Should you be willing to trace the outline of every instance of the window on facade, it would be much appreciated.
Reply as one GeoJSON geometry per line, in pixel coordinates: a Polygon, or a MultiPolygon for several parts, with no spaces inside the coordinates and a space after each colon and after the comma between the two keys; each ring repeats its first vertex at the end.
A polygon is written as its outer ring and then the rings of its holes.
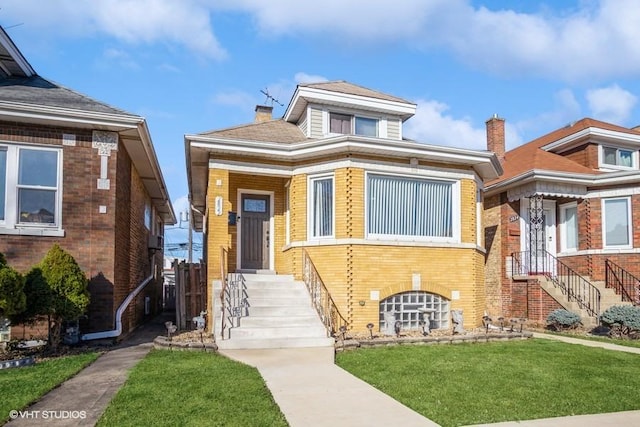
{"type": "Polygon", "coordinates": [[[616,198],[614,199],[603,199],[603,221],[604,247],[619,247],[631,245],[630,224],[630,198],[616,198]]]}
{"type": "Polygon", "coordinates": [[[310,223],[311,237],[329,237],[333,235],[334,200],[333,189],[333,177],[319,177],[310,179],[310,203],[309,207],[310,215],[310,223]]]}
{"type": "Polygon", "coordinates": [[[634,167],[634,152],[630,150],[616,148],[610,147],[602,147],[603,157],[603,163],[607,165],[623,167],[634,167]]]}
{"type": "Polygon", "coordinates": [[[416,330],[420,329],[419,321],[429,319],[429,329],[439,329],[449,327],[449,301],[443,297],[431,293],[420,291],[410,291],[390,296],[379,303],[379,314],[380,328],[383,329],[387,326],[385,320],[385,313],[390,312],[395,312],[395,320],[402,322],[402,330],[416,330]]]}
{"type": "Polygon", "coordinates": [[[376,137],[378,133],[378,120],[373,118],[369,118],[336,113],[329,113],[330,127],[330,133],[347,134],[351,134],[376,137]]]}
{"type": "Polygon", "coordinates": [[[289,182],[285,188],[285,244],[290,244],[290,187],[289,182]]]}
{"type": "Polygon", "coordinates": [[[578,233],[577,210],[577,204],[569,204],[571,205],[561,206],[560,210],[561,220],[561,251],[574,251],[578,249],[578,233]]]}
{"type": "Polygon", "coordinates": [[[145,227],[149,230],[151,230],[152,218],[152,211],[151,206],[149,202],[146,202],[144,208],[144,223],[145,227]]]}
{"type": "Polygon", "coordinates": [[[423,179],[382,175],[369,174],[367,179],[368,187],[367,220],[367,231],[369,236],[384,236],[388,237],[401,236],[408,236],[432,238],[453,238],[453,183],[423,179]]]}
{"type": "Polygon", "coordinates": [[[60,149],[54,149],[27,147],[14,145],[0,146],[0,220],[7,229],[22,225],[29,227],[36,226],[50,227],[59,225],[60,174],[59,165],[60,149]]]}

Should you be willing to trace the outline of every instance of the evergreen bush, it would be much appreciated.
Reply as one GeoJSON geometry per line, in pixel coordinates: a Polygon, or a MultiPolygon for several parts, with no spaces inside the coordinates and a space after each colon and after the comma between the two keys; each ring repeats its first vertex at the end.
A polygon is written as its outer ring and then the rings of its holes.
{"type": "Polygon", "coordinates": [[[612,335],[629,336],[637,336],[640,332],[640,306],[622,305],[618,306],[613,306],[604,311],[601,316],[601,320],[604,325],[610,327],[612,335]]]}
{"type": "Polygon", "coordinates": [[[50,317],[50,342],[55,349],[62,338],[60,333],[63,321],[70,321],[77,320],[86,310],[89,304],[88,278],[71,255],[55,244],[48,252],[39,265],[39,272],[33,272],[34,279],[41,280],[37,277],[39,273],[49,289],[46,294],[48,298],[46,312],[50,317]]]}
{"type": "Polygon", "coordinates": [[[24,277],[18,272],[7,265],[4,255],[0,253],[0,318],[7,318],[11,319],[15,316],[24,311],[26,307],[26,297],[23,291],[24,285],[24,277]]]}
{"type": "Polygon", "coordinates": [[[569,311],[565,309],[556,309],[549,314],[546,321],[547,322],[547,326],[558,331],[577,328],[581,323],[581,319],[579,315],[569,311]]]}

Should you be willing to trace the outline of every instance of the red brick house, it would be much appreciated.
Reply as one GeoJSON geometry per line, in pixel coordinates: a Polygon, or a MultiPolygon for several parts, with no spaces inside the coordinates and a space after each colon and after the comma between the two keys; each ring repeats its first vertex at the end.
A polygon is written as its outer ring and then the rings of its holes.
{"type": "Polygon", "coordinates": [[[486,184],[484,221],[487,252],[486,261],[487,268],[486,287],[488,305],[487,310],[491,315],[520,316],[542,322],[553,309],[565,307],[594,322],[601,313],[612,304],[630,303],[638,298],[636,277],[640,277],[640,131],[585,118],[506,152],[504,136],[504,119],[494,117],[487,121],[488,149],[496,153],[504,169],[504,175],[486,184]]]}
{"type": "Polygon", "coordinates": [[[72,255],[90,280],[91,305],[82,332],[108,332],[84,338],[115,336],[128,331],[161,308],[162,270],[164,225],[176,222],[145,119],[97,101],[40,77],[29,64],[5,32],[0,29],[0,249],[11,266],[24,273],[38,263],[55,242],[72,255]]]}

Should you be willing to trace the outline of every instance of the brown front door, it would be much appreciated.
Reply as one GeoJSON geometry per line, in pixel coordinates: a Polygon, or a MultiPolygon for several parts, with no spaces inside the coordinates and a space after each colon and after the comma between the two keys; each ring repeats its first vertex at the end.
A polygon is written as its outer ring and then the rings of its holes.
{"type": "Polygon", "coordinates": [[[241,269],[269,269],[269,252],[270,238],[269,234],[270,214],[269,208],[270,204],[270,195],[242,194],[241,201],[240,223],[241,229],[241,269]]]}

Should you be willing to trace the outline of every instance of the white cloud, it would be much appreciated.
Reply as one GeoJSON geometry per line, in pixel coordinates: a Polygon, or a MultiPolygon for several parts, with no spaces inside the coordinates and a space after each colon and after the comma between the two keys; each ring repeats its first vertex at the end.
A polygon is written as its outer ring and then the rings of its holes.
{"type": "Polygon", "coordinates": [[[482,149],[486,149],[486,131],[484,127],[480,128],[475,128],[469,119],[463,118],[459,119],[445,113],[449,108],[446,104],[432,100],[418,100],[416,114],[404,124],[404,136],[422,143],[429,144],[450,146],[459,148],[482,149]]]}
{"type": "Polygon", "coordinates": [[[513,10],[490,10],[485,7],[474,8],[470,0],[405,0],[401,6],[385,0],[326,0],[320,9],[315,3],[296,0],[234,0],[223,2],[227,8],[239,9],[253,15],[260,33],[270,37],[283,36],[314,35],[344,46],[360,46],[363,42],[375,45],[390,43],[401,43],[424,49],[435,47],[448,49],[462,60],[473,66],[501,74],[516,75],[526,74],[548,76],[572,81],[578,79],[640,74],[640,11],[635,0],[604,0],[582,1],[576,6],[555,6],[556,10],[540,7],[539,13],[519,13],[513,10]]]}
{"type": "Polygon", "coordinates": [[[312,83],[316,83],[325,82],[329,80],[326,77],[318,75],[309,74],[302,72],[297,72],[294,77],[294,81],[298,84],[312,83]]]}
{"type": "Polygon", "coordinates": [[[7,22],[16,21],[23,22],[31,27],[51,27],[59,34],[76,37],[97,34],[105,34],[121,41],[131,44],[176,43],[197,54],[207,58],[222,59],[226,58],[226,52],[214,35],[209,16],[210,11],[197,0],[102,0],[98,1],[52,0],[44,2],[40,0],[22,0],[18,2],[7,2],[2,5],[3,20],[7,22]]]}
{"type": "Polygon", "coordinates": [[[472,66],[500,74],[517,75],[524,74],[574,80],[636,75],[640,73],[640,11],[636,0],[597,0],[581,1],[574,5],[553,4],[555,8],[540,6],[539,12],[519,12],[507,9],[495,10],[473,6],[472,0],[405,0],[401,6],[386,0],[325,0],[320,8],[316,3],[293,0],[113,0],[88,1],[66,0],[23,0],[2,4],[3,22],[23,22],[31,27],[48,26],[63,34],[80,35],[105,34],[131,44],[167,43],[179,45],[206,58],[223,59],[227,54],[216,37],[210,16],[227,13],[246,13],[252,17],[259,32],[265,37],[300,36],[315,36],[344,48],[362,48],[363,44],[378,47],[382,44],[402,44],[419,49],[445,49],[472,66]]]}
{"type": "Polygon", "coordinates": [[[238,107],[243,109],[248,108],[252,109],[257,103],[258,97],[241,90],[226,90],[228,91],[219,92],[213,96],[213,101],[214,103],[226,106],[238,107]]]}
{"type": "MultiPolygon", "coordinates": [[[[104,51],[103,55],[103,59],[108,63],[107,65],[114,63],[118,64],[120,67],[129,69],[136,70],[140,69],[140,65],[126,52],[122,50],[113,48],[109,48],[104,51]]],[[[103,66],[106,64],[100,64],[103,66]]]]}
{"type": "Polygon", "coordinates": [[[637,102],[637,97],[631,93],[623,89],[616,84],[607,87],[589,90],[586,94],[586,98],[593,118],[612,123],[622,125],[629,119],[632,110],[635,106],[637,102]]]}

